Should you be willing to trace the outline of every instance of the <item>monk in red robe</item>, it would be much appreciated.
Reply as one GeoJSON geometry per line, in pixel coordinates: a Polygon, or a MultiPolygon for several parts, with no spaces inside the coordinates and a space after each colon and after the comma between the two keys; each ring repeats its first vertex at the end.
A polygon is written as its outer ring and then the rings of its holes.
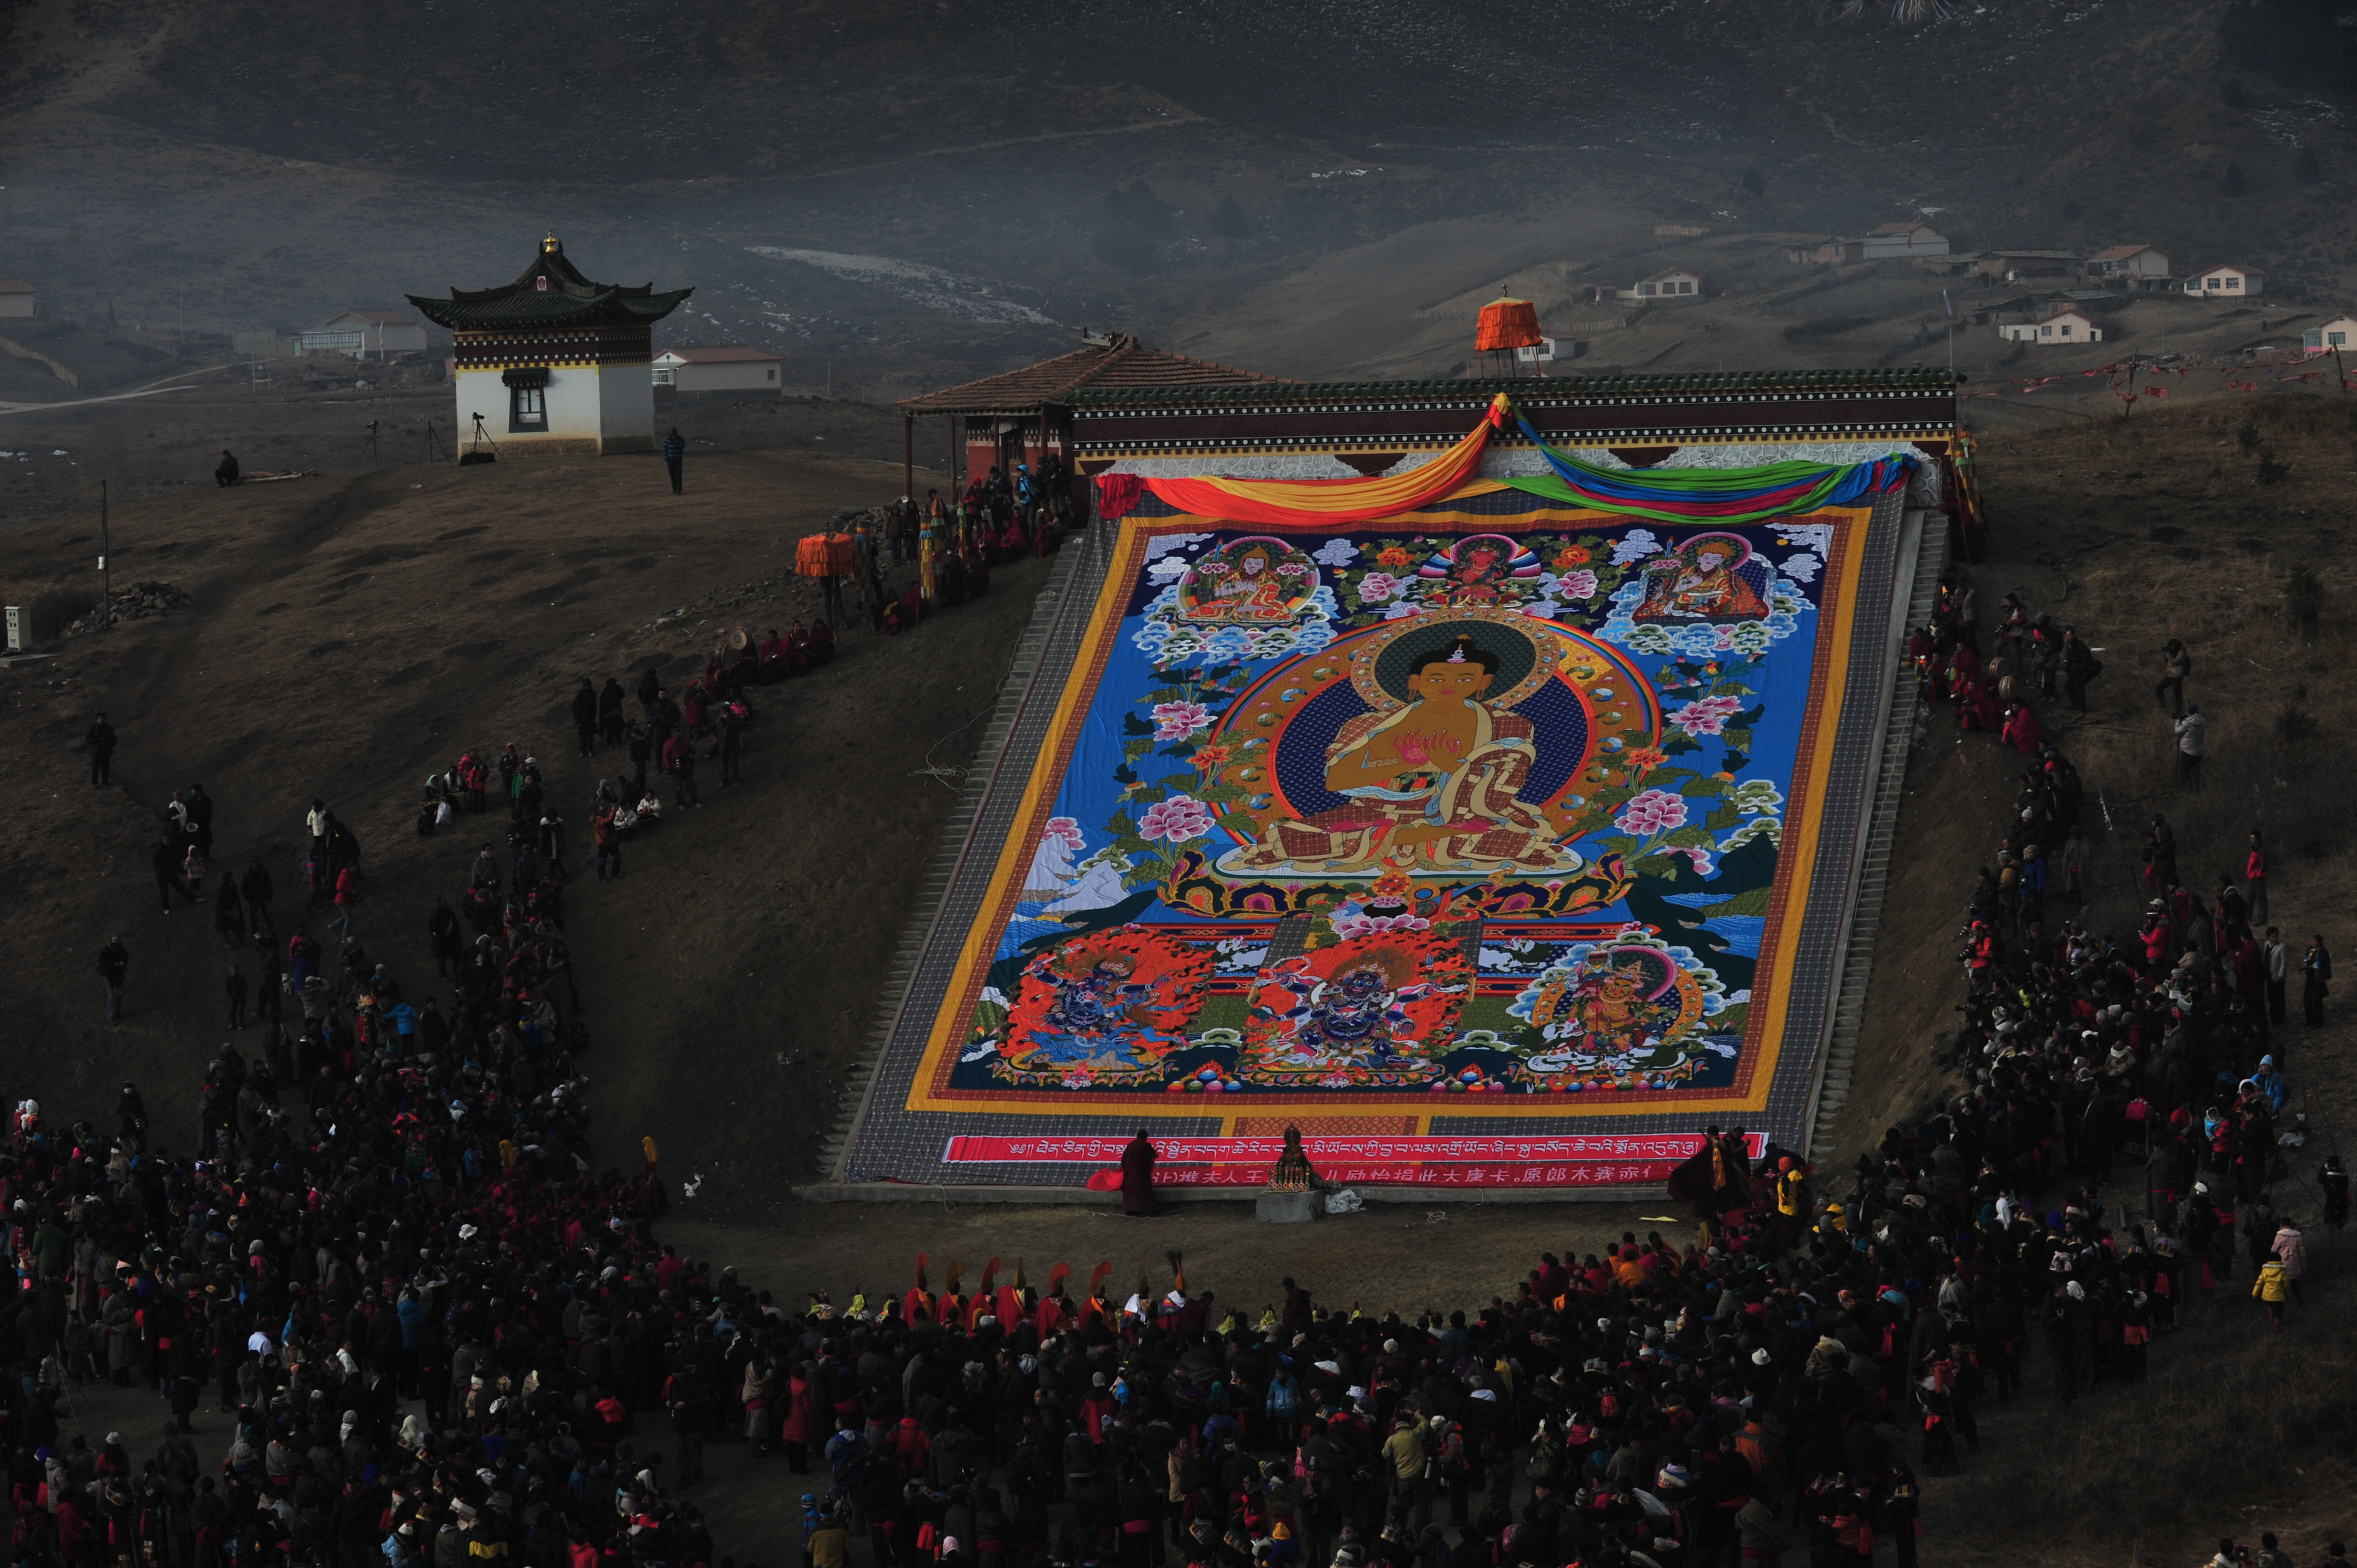
{"type": "Polygon", "coordinates": [[[1125,1147],[1121,1160],[1123,1212],[1129,1216],[1152,1216],[1159,1211],[1153,1192],[1153,1171],[1157,1156],[1146,1130],[1140,1128],[1132,1143],[1125,1147]]]}

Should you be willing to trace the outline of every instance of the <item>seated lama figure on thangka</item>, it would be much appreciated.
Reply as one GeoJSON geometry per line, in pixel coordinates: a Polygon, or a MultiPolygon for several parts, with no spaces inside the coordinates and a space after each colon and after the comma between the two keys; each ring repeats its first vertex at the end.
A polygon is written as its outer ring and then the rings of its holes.
{"type": "Polygon", "coordinates": [[[1762,593],[1769,576],[1766,567],[1751,563],[1752,546],[1738,535],[1715,532],[1685,541],[1674,553],[1648,564],[1643,570],[1644,596],[1631,616],[1634,620],[1730,622],[1763,618],[1770,613],[1762,593]]]}
{"type": "Polygon", "coordinates": [[[1254,536],[1235,540],[1195,562],[1178,583],[1179,617],[1188,622],[1252,624],[1287,622],[1295,618],[1320,584],[1315,565],[1295,547],[1276,538],[1254,536]]]}

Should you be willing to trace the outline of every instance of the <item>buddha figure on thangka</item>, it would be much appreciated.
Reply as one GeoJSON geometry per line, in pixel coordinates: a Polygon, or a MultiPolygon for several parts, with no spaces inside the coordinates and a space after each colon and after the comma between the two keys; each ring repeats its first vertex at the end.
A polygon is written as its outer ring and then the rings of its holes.
{"type": "Polygon", "coordinates": [[[1404,672],[1406,701],[1389,712],[1364,713],[1342,722],[1326,748],[1325,789],[1346,802],[1329,810],[1267,824],[1259,842],[1222,859],[1222,871],[1245,875],[1290,867],[1329,874],[1375,875],[1385,863],[1434,872],[1564,875],[1579,871],[1583,859],[1558,841],[1558,829],[1538,807],[1522,798],[1539,756],[1533,719],[1484,700],[1501,669],[1500,656],[1475,639],[1476,626],[1420,654],[1404,672]]]}

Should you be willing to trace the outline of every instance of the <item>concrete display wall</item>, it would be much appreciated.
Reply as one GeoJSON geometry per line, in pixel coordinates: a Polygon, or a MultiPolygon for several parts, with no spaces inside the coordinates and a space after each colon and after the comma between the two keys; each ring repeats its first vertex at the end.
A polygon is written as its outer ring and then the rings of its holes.
{"type": "Polygon", "coordinates": [[[645,360],[608,363],[593,371],[559,371],[554,374],[594,377],[598,403],[598,434],[602,452],[648,451],[655,446],[653,398],[650,364],[645,360]]]}

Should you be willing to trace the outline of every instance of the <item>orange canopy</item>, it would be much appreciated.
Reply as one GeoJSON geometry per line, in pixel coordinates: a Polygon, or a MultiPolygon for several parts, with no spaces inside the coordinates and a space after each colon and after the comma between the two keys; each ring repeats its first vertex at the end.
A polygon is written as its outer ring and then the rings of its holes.
{"type": "Polygon", "coordinates": [[[1534,305],[1524,301],[1503,296],[1480,309],[1477,332],[1476,350],[1484,352],[1537,346],[1544,338],[1534,305]]]}
{"type": "Polygon", "coordinates": [[[797,543],[796,570],[798,575],[815,577],[848,575],[855,568],[856,538],[852,533],[830,533],[807,535],[797,543]]]}

